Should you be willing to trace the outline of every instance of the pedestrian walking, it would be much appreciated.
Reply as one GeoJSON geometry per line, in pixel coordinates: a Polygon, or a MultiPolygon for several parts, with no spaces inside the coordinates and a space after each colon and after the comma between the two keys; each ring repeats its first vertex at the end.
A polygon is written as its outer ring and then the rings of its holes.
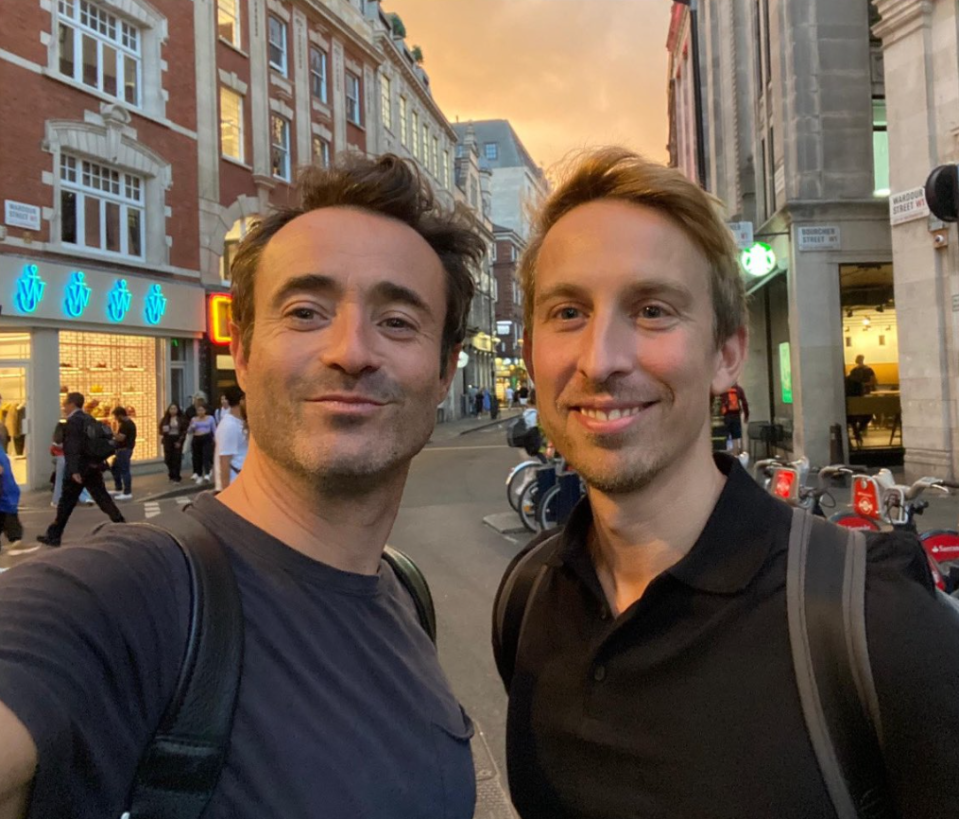
{"type": "Polygon", "coordinates": [[[467,389],[467,393],[466,393],[468,404],[467,410],[470,416],[475,416],[478,414],[477,407],[477,397],[478,391],[474,385],[470,384],[467,389]]]}
{"type": "Polygon", "coordinates": [[[196,405],[196,416],[189,422],[189,432],[192,436],[192,460],[194,471],[192,478],[196,483],[209,482],[212,476],[213,464],[214,436],[216,425],[213,416],[208,414],[208,409],[206,403],[196,405]]]}
{"type": "Polygon", "coordinates": [[[71,392],[65,397],[63,408],[66,419],[63,444],[65,461],[65,474],[62,492],[58,505],[56,519],[37,540],[53,547],[60,546],[63,533],[84,488],[88,490],[95,503],[115,523],[126,522],[104,484],[102,472],[113,448],[110,434],[99,421],[83,411],[84,397],[81,393],[71,392]]]}
{"type": "Polygon", "coordinates": [[[116,443],[116,453],[112,467],[112,472],[115,484],[113,494],[116,500],[126,501],[132,499],[132,484],[131,461],[136,442],[137,432],[136,424],[124,407],[118,406],[112,412],[118,426],[114,436],[116,443]]]}
{"type": "Polygon", "coordinates": [[[218,428],[222,418],[230,413],[230,406],[225,390],[220,397],[220,405],[213,414],[218,428]]]}
{"type": "Polygon", "coordinates": [[[517,396],[521,407],[525,407],[528,401],[530,392],[528,387],[524,384],[517,392],[517,396]]]}
{"type": "Polygon", "coordinates": [[[479,419],[482,415],[484,407],[484,398],[483,391],[477,390],[474,397],[475,416],[479,419]]]}
{"type": "Polygon", "coordinates": [[[507,385],[505,389],[505,401],[507,408],[512,408],[514,405],[514,400],[515,392],[512,386],[507,385]]]}
{"type": "Polygon", "coordinates": [[[491,411],[491,401],[490,394],[488,389],[484,387],[482,391],[482,411],[490,415],[491,411]]]}
{"type": "Polygon", "coordinates": [[[0,574],[0,779],[5,815],[46,817],[211,816],[244,819],[325,817],[357,819],[470,819],[476,803],[470,720],[452,691],[437,657],[425,582],[411,564],[384,552],[411,465],[434,431],[435,408],[454,380],[474,287],[471,273],[487,253],[485,242],[457,212],[442,210],[414,163],[389,155],[371,159],[347,154],[332,169],[309,168],[300,179],[301,204],[270,213],[241,241],[233,265],[234,362],[246,395],[250,446],[241,471],[221,493],[202,492],[190,508],[152,521],[186,520],[220,564],[200,560],[212,585],[198,584],[180,548],[157,526],[103,527],[80,548],[40,555],[0,574]],[[184,646],[196,648],[212,672],[197,688],[214,699],[189,712],[189,733],[183,742],[155,742],[157,727],[181,704],[184,646]],[[238,606],[214,610],[194,644],[192,605],[234,585],[238,606]],[[309,306],[324,303],[323,317],[309,306]]]}
{"type": "MultiPolygon", "coordinates": [[[[58,507],[63,488],[65,468],[65,461],[63,444],[66,419],[61,419],[55,428],[50,449],[50,453],[54,458],[55,467],[53,493],[51,507],[58,507]]],[[[84,488],[77,503],[87,506],[91,506],[95,503],[88,490],[84,488]]]]}
{"type": "Polygon", "coordinates": [[[499,413],[499,399],[494,390],[489,394],[490,410],[490,416],[491,420],[497,420],[499,413]]]}
{"type": "Polygon", "coordinates": [[[748,424],[749,416],[749,406],[744,389],[737,383],[720,394],[721,411],[727,437],[728,447],[732,452],[737,453],[743,451],[743,423],[748,424]]]}
{"type": "Polygon", "coordinates": [[[494,653],[509,696],[506,736],[510,791],[521,819],[611,819],[615,817],[735,817],[739,819],[890,816],[928,819],[957,815],[954,792],[937,786],[959,772],[959,621],[953,604],[937,593],[919,538],[902,532],[878,533],[867,543],[766,493],[731,455],[711,449],[712,396],[727,393],[742,375],[748,346],[748,309],[736,245],[713,198],[679,172],[619,148],[595,150],[570,170],[536,216],[520,275],[528,312],[524,357],[536,385],[539,422],[588,489],[564,526],[534,540],[509,566],[494,603],[494,653]]]}
{"type": "Polygon", "coordinates": [[[6,536],[10,551],[18,550],[22,547],[23,529],[19,516],[19,510],[20,490],[13,472],[7,452],[0,448],[0,530],[6,536]]]}
{"type": "Polygon", "coordinates": [[[214,465],[215,489],[220,492],[234,482],[240,473],[246,457],[248,446],[248,432],[245,417],[245,397],[243,391],[237,385],[226,388],[222,397],[227,403],[230,411],[223,415],[216,428],[214,465]]]}
{"type": "Polygon", "coordinates": [[[164,460],[167,470],[169,480],[177,483],[181,482],[181,473],[184,442],[187,435],[189,423],[181,412],[178,403],[172,402],[158,425],[164,454],[164,460]]]}

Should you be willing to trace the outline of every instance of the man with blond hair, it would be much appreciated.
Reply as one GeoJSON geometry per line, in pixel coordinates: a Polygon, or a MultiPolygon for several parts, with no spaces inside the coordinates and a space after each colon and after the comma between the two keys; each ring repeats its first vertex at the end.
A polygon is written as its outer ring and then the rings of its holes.
{"type": "MultiPolygon", "coordinates": [[[[620,819],[624,817],[724,817],[742,819],[896,815],[931,818],[955,814],[955,797],[945,786],[959,770],[959,638],[938,599],[916,538],[884,534],[871,543],[865,570],[866,629],[882,730],[881,760],[873,759],[868,774],[881,780],[868,799],[889,813],[834,807],[834,780],[825,781],[794,670],[785,588],[793,515],[787,506],[765,494],[731,456],[711,452],[710,401],[733,387],[742,373],[747,344],[745,295],[732,238],[709,197],[680,174],[621,149],[599,149],[579,162],[542,207],[520,269],[526,309],[524,357],[536,386],[540,425],[587,485],[587,494],[562,530],[543,534],[510,564],[494,608],[494,652],[509,699],[507,735],[509,783],[522,819],[620,819]]],[[[838,693],[857,704],[856,693],[847,688],[838,693]]],[[[855,751],[868,745],[864,735],[855,738],[855,751]]],[[[823,524],[816,537],[839,531],[823,524]]],[[[799,516],[799,532],[812,518],[799,516]]]]}

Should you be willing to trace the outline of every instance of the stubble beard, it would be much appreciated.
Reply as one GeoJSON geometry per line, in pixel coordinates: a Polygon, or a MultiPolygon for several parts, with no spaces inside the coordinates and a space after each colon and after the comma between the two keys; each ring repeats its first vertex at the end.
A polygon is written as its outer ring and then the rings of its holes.
{"type": "MultiPolygon", "coordinates": [[[[304,419],[303,404],[291,399],[276,403],[252,400],[247,395],[247,419],[251,437],[260,451],[283,471],[318,494],[329,497],[356,497],[370,494],[406,475],[410,461],[425,445],[432,430],[432,425],[422,431],[399,422],[387,435],[364,419],[341,418],[334,421],[336,428],[320,433],[309,431],[304,419]],[[356,429],[369,426],[365,442],[354,451],[337,453],[315,439],[346,434],[359,438],[365,434],[356,429]],[[399,435],[409,433],[403,440],[399,435]]],[[[277,394],[273,389],[266,389],[263,394],[268,396],[277,394]]]]}
{"type": "MultiPolygon", "coordinates": [[[[596,435],[584,430],[577,435],[568,434],[565,424],[570,423],[569,415],[559,414],[555,428],[551,418],[541,413],[540,422],[558,451],[582,478],[588,487],[607,495],[629,494],[646,488],[668,467],[670,460],[668,449],[656,435],[657,429],[651,429],[645,437],[632,432],[610,435],[596,435]]],[[[672,406],[671,396],[663,396],[660,400],[667,412],[672,406]]]]}

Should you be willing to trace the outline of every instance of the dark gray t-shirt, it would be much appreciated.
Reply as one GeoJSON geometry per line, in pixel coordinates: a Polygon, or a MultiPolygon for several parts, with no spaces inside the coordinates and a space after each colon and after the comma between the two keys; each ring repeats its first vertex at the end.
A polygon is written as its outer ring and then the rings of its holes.
{"type": "MultiPolygon", "coordinates": [[[[317,818],[467,819],[473,815],[475,786],[469,741],[473,727],[449,688],[431,643],[419,624],[412,601],[385,562],[376,577],[345,573],[311,559],[255,528],[208,494],[200,496],[192,512],[220,536],[228,550],[241,593],[246,629],[242,680],[227,762],[208,814],[210,819],[317,818]]],[[[119,817],[125,808],[135,767],[171,696],[184,650],[189,609],[188,575],[184,558],[174,543],[145,527],[118,525],[105,527],[85,545],[69,547],[37,558],[0,575],[0,698],[27,727],[40,751],[30,817],[119,817]]]]}

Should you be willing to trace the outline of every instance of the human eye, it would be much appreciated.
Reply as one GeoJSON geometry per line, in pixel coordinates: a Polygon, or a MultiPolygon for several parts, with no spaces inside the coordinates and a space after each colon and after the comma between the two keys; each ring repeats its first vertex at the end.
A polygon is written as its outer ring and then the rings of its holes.
{"type": "Polygon", "coordinates": [[[284,319],[295,329],[310,329],[315,326],[321,320],[321,314],[318,308],[312,305],[297,304],[290,307],[284,312],[284,319]]]}
{"type": "Polygon", "coordinates": [[[638,311],[638,319],[644,322],[663,323],[675,317],[674,312],[664,305],[659,303],[649,303],[641,305],[638,311]]]}
{"type": "Polygon", "coordinates": [[[571,305],[564,305],[554,309],[550,313],[550,318],[562,322],[569,322],[574,321],[582,317],[582,313],[579,308],[571,305]]]}
{"type": "Polygon", "coordinates": [[[406,318],[399,316],[389,316],[382,320],[381,325],[387,329],[392,331],[405,332],[411,332],[415,331],[416,327],[413,322],[406,318]]]}

